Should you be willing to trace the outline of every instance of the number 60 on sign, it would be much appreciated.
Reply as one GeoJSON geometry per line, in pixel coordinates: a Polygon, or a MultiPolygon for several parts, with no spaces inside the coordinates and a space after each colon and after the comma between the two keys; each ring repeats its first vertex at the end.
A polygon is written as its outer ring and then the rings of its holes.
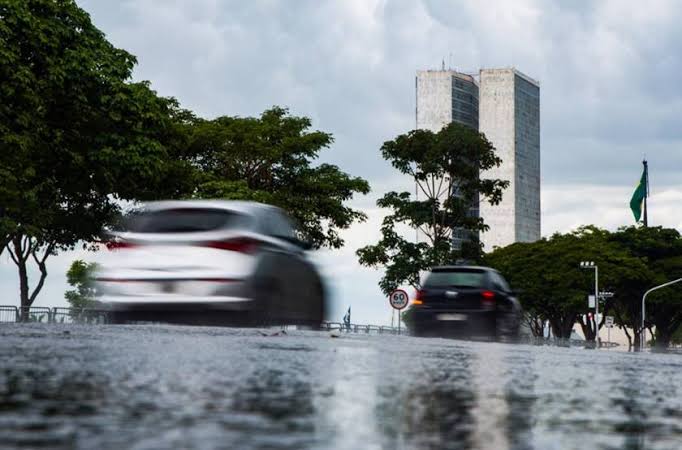
{"type": "Polygon", "coordinates": [[[401,310],[405,308],[408,304],[409,300],[408,294],[403,290],[395,290],[390,294],[389,298],[389,302],[392,307],[397,310],[401,310]]]}

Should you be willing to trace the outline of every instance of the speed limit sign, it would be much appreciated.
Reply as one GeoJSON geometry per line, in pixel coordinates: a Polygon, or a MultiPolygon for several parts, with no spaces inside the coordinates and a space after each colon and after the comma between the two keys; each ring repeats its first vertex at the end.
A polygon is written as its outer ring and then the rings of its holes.
{"type": "Polygon", "coordinates": [[[401,310],[405,308],[408,304],[409,300],[408,294],[403,290],[395,290],[390,294],[389,298],[389,302],[392,307],[397,310],[401,310]]]}

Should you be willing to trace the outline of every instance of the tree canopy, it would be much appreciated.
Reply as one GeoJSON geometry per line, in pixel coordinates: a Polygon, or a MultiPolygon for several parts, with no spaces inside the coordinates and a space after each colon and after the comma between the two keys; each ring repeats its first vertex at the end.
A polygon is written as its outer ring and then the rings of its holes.
{"type": "Polygon", "coordinates": [[[198,120],[191,128],[187,152],[196,169],[196,187],[190,196],[202,198],[218,198],[250,200],[276,205],[289,212],[300,224],[302,231],[315,247],[339,248],[344,244],[338,231],[348,228],[353,222],[366,220],[365,214],[344,204],[358,193],[369,193],[369,184],[361,178],[351,176],[332,164],[313,165],[321,150],[332,145],[333,137],[328,133],[310,130],[311,122],[309,118],[290,115],[285,108],[273,107],[256,118],[220,117],[213,120],[198,120]]]}
{"type": "MultiPolygon", "coordinates": [[[[586,317],[588,312],[587,295],[594,294],[594,271],[580,268],[580,261],[593,261],[598,265],[600,291],[612,291],[618,295],[626,288],[627,283],[643,283],[652,275],[645,263],[611,240],[609,232],[592,226],[587,226],[566,234],[556,234],[549,238],[532,243],[516,243],[506,247],[497,249],[485,256],[484,262],[500,271],[514,288],[521,291],[520,300],[532,323],[548,320],[556,337],[569,338],[575,322],[580,324],[586,339],[594,340],[598,324],[586,317]]],[[[618,297],[613,297],[601,309],[600,313],[606,313],[618,297]]]]}
{"type": "Polygon", "coordinates": [[[157,96],[148,82],[133,82],[132,73],[137,58],[111,44],[74,0],[38,0],[16,1],[0,0],[0,133],[0,252],[7,251],[19,270],[21,306],[31,306],[41,290],[47,275],[47,259],[58,251],[97,241],[103,227],[116,222],[123,203],[165,198],[218,198],[254,200],[279,205],[301,223],[302,231],[316,246],[340,247],[343,243],[339,231],[366,217],[345,204],[357,193],[369,192],[367,181],[348,175],[332,164],[314,164],[319,152],[333,143],[331,134],[310,130],[310,119],[289,115],[286,109],[274,107],[257,118],[223,117],[207,121],[180,107],[175,99],[157,96]],[[41,274],[33,287],[29,285],[28,273],[33,263],[41,274]]]}
{"type": "Polygon", "coordinates": [[[460,124],[451,123],[437,133],[426,130],[415,130],[384,143],[380,150],[382,154],[399,172],[412,178],[419,191],[418,198],[410,192],[387,192],[376,204],[392,212],[385,217],[381,228],[382,238],[375,244],[358,249],[357,254],[362,265],[384,269],[385,273],[380,282],[380,287],[385,294],[405,283],[417,288],[419,284],[419,273],[435,265],[454,262],[461,258],[478,261],[482,252],[477,236],[479,232],[489,229],[478,215],[472,213],[478,206],[479,198],[496,205],[501,201],[503,189],[508,186],[508,181],[480,177],[484,171],[500,165],[502,161],[495,153],[495,149],[482,133],[460,124]],[[419,243],[403,237],[399,230],[399,226],[406,226],[417,230],[424,239],[419,243]],[[453,230],[464,238],[461,247],[453,245],[453,230]]]}
{"type": "Polygon", "coordinates": [[[82,260],[74,260],[66,274],[68,284],[74,288],[65,292],[65,297],[70,307],[79,309],[89,307],[94,304],[95,292],[95,288],[92,280],[92,276],[97,267],[96,263],[88,263],[82,260]]]}
{"type": "MultiPolygon", "coordinates": [[[[610,236],[611,240],[626,248],[632,255],[645,261],[650,273],[648,277],[639,283],[632,283],[622,289],[617,302],[614,303],[614,312],[619,320],[635,331],[635,345],[639,344],[641,321],[641,302],[643,293],[651,287],[682,277],[682,238],[677,230],[660,227],[633,227],[622,228],[610,236]]],[[[682,287],[678,285],[653,292],[647,299],[645,327],[651,328],[655,327],[655,342],[657,346],[668,347],[673,335],[682,324],[682,287]]]]}
{"type": "Polygon", "coordinates": [[[94,240],[106,222],[118,212],[119,200],[149,198],[168,189],[170,167],[177,168],[177,163],[168,164],[183,114],[174,100],[157,96],[145,82],[131,82],[131,76],[136,60],[132,55],[111,45],[91,22],[89,16],[71,0],[0,1],[0,4],[0,117],[0,238],[19,270],[21,306],[30,306],[40,291],[47,273],[46,259],[59,250],[72,248],[80,242],[94,240]],[[28,281],[28,266],[35,263],[41,275],[31,291],[28,281]]]}
{"type": "MultiPolygon", "coordinates": [[[[657,227],[629,227],[610,232],[591,226],[587,226],[566,234],[557,234],[533,243],[518,243],[496,250],[484,257],[485,263],[500,270],[515,289],[521,290],[520,298],[531,324],[548,320],[556,336],[568,338],[574,323],[579,323],[587,340],[594,340],[596,327],[604,324],[603,315],[599,325],[587,319],[588,308],[586,296],[594,293],[594,272],[580,269],[580,261],[593,261],[599,266],[599,291],[611,291],[614,295],[601,303],[600,313],[614,315],[618,326],[624,329],[633,344],[638,346],[641,335],[641,302],[644,292],[654,286],[682,276],[682,239],[676,230],[657,227]],[[635,336],[630,336],[631,329],[635,336]]],[[[655,338],[658,345],[667,346],[676,330],[682,325],[682,289],[671,287],[654,293],[648,298],[646,327],[655,328],[655,338]]]]}

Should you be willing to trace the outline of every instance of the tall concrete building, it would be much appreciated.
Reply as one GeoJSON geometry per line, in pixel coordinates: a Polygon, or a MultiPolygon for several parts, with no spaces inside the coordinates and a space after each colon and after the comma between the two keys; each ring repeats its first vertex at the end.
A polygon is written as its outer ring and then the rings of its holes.
{"type": "MultiPolygon", "coordinates": [[[[475,202],[469,213],[475,217],[481,216],[491,229],[480,236],[486,251],[516,242],[531,242],[540,239],[540,122],[539,83],[512,68],[506,69],[481,69],[478,81],[470,75],[450,70],[436,70],[418,71],[416,79],[416,128],[437,132],[453,121],[469,126],[484,133],[493,144],[503,161],[502,165],[481,175],[490,178],[501,178],[510,182],[499,205],[492,206],[486,201],[475,202]]],[[[456,228],[453,232],[453,242],[458,249],[463,241],[472,237],[463,230],[456,228]]]]}
{"type": "Polygon", "coordinates": [[[480,214],[491,230],[480,235],[486,252],[497,246],[502,247],[515,242],[533,242],[541,238],[540,197],[540,95],[538,82],[513,69],[481,69],[479,76],[480,101],[479,106],[479,129],[492,142],[503,161],[501,166],[481,175],[490,178],[501,178],[510,182],[509,187],[504,191],[502,203],[492,206],[483,200],[480,204],[480,214]]]}
{"type": "Polygon", "coordinates": [[[479,89],[478,84],[472,76],[464,74],[451,70],[429,70],[417,72],[416,81],[416,129],[426,129],[436,132],[440,131],[443,127],[454,121],[478,129],[479,117],[479,89]]]}
{"type": "MultiPolygon", "coordinates": [[[[416,83],[416,128],[437,132],[451,122],[456,122],[478,130],[479,122],[479,86],[473,76],[450,70],[428,70],[417,72],[416,83]]],[[[472,238],[471,232],[461,228],[455,228],[452,234],[453,244],[456,249],[461,249],[462,242],[472,238]]],[[[473,199],[471,208],[468,212],[469,217],[479,217],[478,199],[473,199]]]]}

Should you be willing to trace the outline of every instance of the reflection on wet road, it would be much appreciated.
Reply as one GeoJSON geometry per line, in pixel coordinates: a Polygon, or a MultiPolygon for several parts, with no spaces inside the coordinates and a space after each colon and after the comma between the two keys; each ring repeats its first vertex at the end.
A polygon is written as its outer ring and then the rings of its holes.
{"type": "Polygon", "coordinates": [[[0,326],[0,448],[154,449],[159,448],[323,448],[346,449],[441,448],[464,449],[621,449],[680,449],[682,438],[682,356],[598,351],[574,348],[543,347],[390,336],[345,335],[332,340],[327,333],[292,331],[286,335],[263,336],[259,330],[157,326],[47,326],[34,323],[0,326]]]}

